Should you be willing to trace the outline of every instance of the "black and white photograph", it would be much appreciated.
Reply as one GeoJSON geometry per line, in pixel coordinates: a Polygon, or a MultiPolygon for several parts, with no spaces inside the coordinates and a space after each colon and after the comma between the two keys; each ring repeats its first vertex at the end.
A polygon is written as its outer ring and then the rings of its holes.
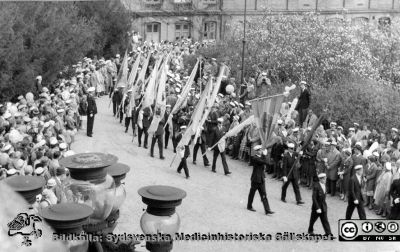
{"type": "Polygon", "coordinates": [[[25,252],[145,252],[268,251],[287,252],[332,251],[361,252],[400,252],[400,0],[41,0],[0,0],[0,251],[25,252]]]}

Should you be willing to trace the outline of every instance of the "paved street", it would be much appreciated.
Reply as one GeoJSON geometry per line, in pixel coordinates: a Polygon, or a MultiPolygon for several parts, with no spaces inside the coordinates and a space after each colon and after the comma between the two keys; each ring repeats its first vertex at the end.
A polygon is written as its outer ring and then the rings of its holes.
{"type": "MultiPolygon", "coordinates": [[[[280,201],[281,182],[267,178],[267,193],[272,210],[276,212],[272,217],[264,215],[262,205],[257,193],[253,206],[258,212],[251,212],[246,210],[246,205],[250,184],[251,167],[242,162],[228,159],[228,164],[232,172],[230,176],[224,176],[220,158],[217,165],[217,173],[212,173],[210,168],[205,168],[200,157],[197,165],[193,165],[190,156],[188,163],[191,176],[189,180],[184,178],[184,173],[179,174],[175,171],[179,163],[178,159],[169,167],[174,155],[170,146],[165,152],[166,160],[160,160],[158,154],[158,148],[155,149],[155,158],[150,158],[149,149],[139,148],[136,140],[132,143],[132,130],[124,134],[124,128],[112,115],[112,108],[108,108],[109,102],[108,97],[97,99],[98,112],[95,121],[93,138],[87,137],[83,129],[76,138],[73,148],[77,153],[86,152],[99,152],[110,153],[118,156],[120,162],[130,165],[131,169],[125,181],[127,193],[127,199],[121,209],[121,216],[115,233],[141,233],[139,221],[145,206],[137,192],[140,187],[159,184],[175,186],[181,188],[187,192],[187,196],[176,210],[181,217],[181,232],[190,233],[198,232],[205,233],[247,233],[251,232],[256,233],[261,232],[274,234],[278,232],[291,232],[300,233],[307,232],[311,206],[311,191],[301,187],[302,198],[307,203],[301,207],[295,204],[293,189],[289,186],[286,204],[280,201]]],[[[318,243],[307,241],[300,242],[254,241],[201,242],[187,241],[185,242],[175,242],[173,251],[270,251],[309,251],[314,248],[320,251],[393,251],[400,248],[398,243],[346,243],[335,241],[318,243]]],[[[327,196],[328,216],[333,234],[338,235],[338,219],[343,218],[345,213],[346,204],[337,198],[331,198],[327,196]]],[[[322,224],[318,221],[315,226],[315,233],[323,233],[322,224]]],[[[368,219],[377,217],[367,210],[368,219]]],[[[212,161],[212,155],[208,152],[208,158],[212,161]]],[[[143,247],[138,251],[146,251],[143,247]]],[[[354,217],[358,217],[356,211],[354,217]]]]}

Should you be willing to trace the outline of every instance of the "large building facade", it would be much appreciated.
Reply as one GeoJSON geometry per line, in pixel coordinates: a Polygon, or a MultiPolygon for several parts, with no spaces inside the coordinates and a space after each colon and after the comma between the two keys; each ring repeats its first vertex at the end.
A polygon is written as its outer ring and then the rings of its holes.
{"type": "Polygon", "coordinates": [[[336,20],[339,18],[345,18],[350,19],[355,22],[384,22],[388,23],[394,17],[400,15],[400,0],[246,0],[135,0],[122,0],[125,5],[133,14],[133,30],[138,31],[145,40],[158,42],[163,40],[174,41],[178,39],[190,37],[195,41],[212,40],[219,40],[224,38],[225,27],[230,24],[237,22],[243,22],[243,18],[245,7],[245,2],[247,2],[247,16],[262,15],[267,7],[274,14],[288,14],[306,12],[316,12],[320,13],[322,18],[336,20]]]}

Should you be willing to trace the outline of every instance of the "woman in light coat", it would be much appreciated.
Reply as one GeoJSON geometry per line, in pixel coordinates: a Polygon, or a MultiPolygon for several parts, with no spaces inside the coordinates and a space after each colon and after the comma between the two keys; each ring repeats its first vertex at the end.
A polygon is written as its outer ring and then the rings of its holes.
{"type": "Polygon", "coordinates": [[[386,209],[385,204],[389,199],[389,192],[391,184],[392,178],[392,164],[388,161],[385,165],[384,170],[379,177],[377,181],[376,189],[374,195],[374,200],[376,207],[377,207],[376,212],[378,215],[382,215],[382,217],[386,217],[388,209],[386,209]]]}

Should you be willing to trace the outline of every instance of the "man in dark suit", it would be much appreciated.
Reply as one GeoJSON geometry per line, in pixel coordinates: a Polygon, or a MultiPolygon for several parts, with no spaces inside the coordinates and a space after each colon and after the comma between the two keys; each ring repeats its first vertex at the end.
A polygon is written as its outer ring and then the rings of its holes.
{"type": "Polygon", "coordinates": [[[264,166],[268,163],[265,157],[267,153],[267,150],[262,151],[262,145],[258,145],[253,148],[256,152],[255,156],[251,157],[251,164],[253,167],[253,171],[251,177],[251,186],[248,198],[247,209],[251,211],[255,211],[252,206],[253,201],[256,191],[258,190],[262,202],[264,206],[265,213],[268,215],[274,213],[270,208],[267,197],[265,186],[265,179],[264,166]]]}
{"type": "Polygon", "coordinates": [[[328,220],[327,215],[326,192],[326,186],[325,188],[326,180],[326,174],[321,172],[318,176],[319,180],[319,183],[315,183],[313,187],[312,202],[312,209],[309,226],[308,231],[309,234],[313,234],[314,228],[313,229],[314,224],[318,218],[320,218],[322,225],[324,229],[325,235],[332,235],[332,234],[328,220]]]}
{"type": "Polygon", "coordinates": [[[293,165],[295,164],[298,154],[294,152],[294,145],[293,143],[289,143],[287,144],[288,148],[288,152],[284,155],[283,160],[283,179],[284,183],[282,187],[281,201],[285,202],[287,188],[291,182],[293,187],[296,199],[297,204],[299,205],[304,204],[304,203],[301,198],[298,182],[299,178],[299,167],[295,166],[294,168],[293,165]]]}
{"type": "Polygon", "coordinates": [[[400,219],[400,179],[397,179],[393,180],[389,193],[393,200],[393,205],[391,209],[389,219],[398,220],[400,219]]]}
{"type": "Polygon", "coordinates": [[[201,132],[199,137],[198,138],[193,150],[193,164],[196,164],[197,153],[199,148],[201,149],[201,151],[203,159],[204,166],[210,166],[209,161],[206,155],[206,135],[203,127],[201,127],[201,132]]]}
{"type": "MultiPolygon", "coordinates": [[[[183,168],[187,179],[191,176],[189,176],[189,171],[187,165],[187,159],[190,155],[190,148],[189,150],[190,140],[188,144],[189,145],[182,146],[178,146],[178,147],[178,151],[181,152],[183,152],[183,156],[181,153],[181,161],[177,169],[177,172],[180,173],[183,168]],[[181,149],[179,149],[179,148],[183,148],[181,149]]],[[[181,140],[184,134],[187,127],[186,125],[182,125],[180,128],[181,132],[178,134],[176,140],[178,144],[181,140]]]]}
{"type": "Polygon", "coordinates": [[[95,88],[93,87],[92,87],[88,89],[87,106],[87,136],[92,137],[93,133],[94,118],[97,113],[97,108],[96,103],[94,97],[95,88]]]}
{"type": "Polygon", "coordinates": [[[300,95],[298,99],[298,102],[295,109],[299,112],[299,125],[302,126],[304,122],[307,115],[308,110],[310,103],[310,93],[308,89],[306,87],[307,83],[305,81],[301,81],[300,84],[301,91],[300,95]]]}
{"type": "Polygon", "coordinates": [[[357,208],[358,214],[360,219],[362,220],[366,219],[366,214],[364,208],[364,204],[362,195],[361,190],[363,167],[362,165],[358,165],[354,167],[355,173],[355,175],[351,177],[349,183],[348,202],[348,206],[346,212],[346,219],[349,220],[351,219],[354,209],[357,208]]]}
{"type": "Polygon", "coordinates": [[[168,122],[169,121],[167,121],[171,111],[171,106],[172,105],[168,104],[166,106],[165,116],[164,114],[165,123],[166,127],[165,125],[165,149],[167,149],[169,140],[170,132],[170,126],[168,122]]]}
{"type": "Polygon", "coordinates": [[[139,114],[140,109],[139,107],[140,101],[141,100],[137,99],[135,101],[135,106],[132,110],[132,114],[131,117],[132,123],[133,137],[134,139],[136,132],[136,126],[139,114]]]}
{"type": "Polygon", "coordinates": [[[143,128],[139,128],[138,133],[138,137],[139,147],[141,147],[141,139],[143,132],[145,136],[144,139],[144,148],[147,149],[148,143],[148,129],[150,126],[152,118],[151,115],[151,111],[150,107],[147,107],[143,109],[143,115],[142,124],[143,128]]]}
{"type": "Polygon", "coordinates": [[[165,114],[164,116],[159,123],[157,129],[152,138],[151,148],[150,149],[150,153],[151,157],[154,157],[154,149],[155,143],[157,140],[159,151],[160,159],[165,159],[165,157],[163,155],[163,142],[164,126],[166,121],[165,114]]]}
{"type": "Polygon", "coordinates": [[[225,150],[220,151],[217,143],[218,143],[220,139],[224,136],[225,132],[223,132],[222,126],[223,120],[222,118],[218,118],[218,126],[214,128],[211,134],[211,146],[214,146],[213,150],[214,152],[213,157],[212,172],[216,173],[216,162],[219,154],[220,156],[221,154],[221,158],[224,170],[225,175],[228,175],[232,173],[230,172],[226,161],[225,150]]]}
{"type": "Polygon", "coordinates": [[[119,109],[120,104],[122,100],[122,88],[115,88],[115,89],[112,95],[113,109],[113,114],[115,117],[117,113],[117,109],[119,109]]]}
{"type": "Polygon", "coordinates": [[[129,125],[132,119],[132,110],[130,102],[131,102],[131,97],[132,89],[131,89],[129,90],[128,90],[123,106],[123,110],[125,114],[125,133],[129,132],[128,131],[129,125]]]}
{"type": "Polygon", "coordinates": [[[177,113],[173,115],[172,122],[172,126],[173,132],[171,140],[172,140],[173,148],[174,153],[176,153],[176,148],[178,143],[177,138],[177,137],[179,133],[179,127],[180,127],[178,122],[179,118],[179,117],[178,113],[177,113]]]}

